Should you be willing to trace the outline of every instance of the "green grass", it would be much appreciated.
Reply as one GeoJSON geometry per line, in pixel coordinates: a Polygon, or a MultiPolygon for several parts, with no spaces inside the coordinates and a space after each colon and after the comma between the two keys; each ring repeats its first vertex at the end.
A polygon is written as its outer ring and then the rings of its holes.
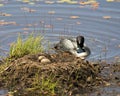
{"type": "Polygon", "coordinates": [[[53,95],[55,95],[55,89],[57,85],[57,81],[52,80],[56,77],[50,75],[49,77],[44,77],[43,75],[41,80],[43,81],[39,81],[40,79],[39,78],[39,74],[36,73],[36,75],[34,79],[34,88],[39,90],[40,92],[40,94],[53,95]]]}
{"type": "Polygon", "coordinates": [[[23,41],[21,36],[19,33],[19,35],[16,42],[12,43],[11,45],[9,54],[10,58],[18,58],[28,54],[35,54],[39,52],[43,52],[43,48],[41,43],[43,39],[43,37],[39,35],[39,36],[34,37],[34,35],[32,34],[29,35],[26,40],[23,41]]]}
{"type": "Polygon", "coordinates": [[[40,72],[36,73],[34,78],[33,79],[32,85],[34,85],[32,87],[28,88],[26,88],[27,93],[28,92],[30,92],[34,95],[33,96],[35,96],[36,93],[37,95],[38,96],[54,96],[56,94],[55,90],[57,86],[58,82],[59,81],[54,81],[55,77],[51,75],[46,77],[44,75],[40,76],[39,73],[40,72]]]}

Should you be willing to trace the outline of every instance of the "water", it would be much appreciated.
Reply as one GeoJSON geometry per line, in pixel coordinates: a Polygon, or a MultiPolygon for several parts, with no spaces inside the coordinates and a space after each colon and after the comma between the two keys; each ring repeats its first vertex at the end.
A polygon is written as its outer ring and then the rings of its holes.
{"type": "Polygon", "coordinates": [[[0,96],[7,96],[8,90],[4,89],[0,89],[0,96]]]}
{"type": "Polygon", "coordinates": [[[2,0],[1,2],[0,0],[0,4],[4,4],[4,6],[0,7],[0,54],[1,56],[5,56],[8,54],[9,50],[10,44],[15,41],[18,35],[18,33],[21,33],[24,37],[33,31],[37,33],[40,33],[45,36],[46,41],[50,41],[54,43],[59,41],[60,37],[65,36],[70,36],[75,37],[78,35],[84,35],[86,39],[86,43],[91,49],[92,54],[91,55],[89,59],[90,60],[99,60],[97,59],[104,60],[114,60],[115,57],[119,57],[120,55],[120,26],[119,21],[120,23],[120,5],[119,7],[120,2],[114,1],[116,2],[107,2],[104,0],[97,0],[100,4],[98,8],[94,9],[90,6],[92,5],[88,5],[82,6],[84,5],[79,4],[79,0],[78,1],[78,2],[74,4],[64,3],[59,3],[58,0],[52,0],[51,4],[49,4],[48,0],[29,0],[30,2],[25,3],[24,0],[2,0]],[[107,18],[106,20],[104,16],[111,16],[107,18]]]}

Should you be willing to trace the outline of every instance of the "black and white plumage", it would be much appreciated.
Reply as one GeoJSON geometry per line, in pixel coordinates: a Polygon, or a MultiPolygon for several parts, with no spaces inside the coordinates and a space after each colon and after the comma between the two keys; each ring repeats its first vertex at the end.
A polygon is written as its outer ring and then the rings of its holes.
{"type": "Polygon", "coordinates": [[[57,50],[70,52],[72,54],[77,57],[81,57],[79,58],[84,59],[87,57],[91,54],[91,52],[89,48],[90,47],[88,47],[84,44],[84,40],[85,41],[83,36],[78,36],[75,38],[67,38],[61,39],[59,43],[56,44],[54,48],[57,50]]]}

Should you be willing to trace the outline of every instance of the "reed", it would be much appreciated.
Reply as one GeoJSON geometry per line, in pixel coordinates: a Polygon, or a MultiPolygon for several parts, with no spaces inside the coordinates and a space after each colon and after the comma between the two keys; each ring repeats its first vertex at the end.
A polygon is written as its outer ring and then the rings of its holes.
{"type": "Polygon", "coordinates": [[[34,35],[32,34],[29,35],[26,40],[23,41],[21,36],[19,33],[19,35],[16,42],[12,43],[11,45],[9,54],[10,58],[18,58],[28,54],[36,54],[36,53],[44,51],[43,50],[43,48],[41,42],[42,44],[43,37],[39,35],[39,36],[34,37],[34,35]]]}

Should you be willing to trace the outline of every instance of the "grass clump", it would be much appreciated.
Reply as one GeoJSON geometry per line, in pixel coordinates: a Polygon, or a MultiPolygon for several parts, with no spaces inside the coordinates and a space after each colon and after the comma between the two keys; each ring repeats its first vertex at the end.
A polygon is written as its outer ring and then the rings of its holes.
{"type": "Polygon", "coordinates": [[[33,88],[34,90],[32,91],[39,90],[38,94],[39,92],[39,95],[44,95],[48,96],[53,95],[51,96],[55,95],[55,90],[57,86],[57,81],[54,81],[55,77],[50,75],[51,76],[44,77],[46,76],[39,76],[39,73],[36,73],[33,84],[33,88]],[[41,79],[40,80],[40,78],[41,78],[41,79]]]}
{"type": "Polygon", "coordinates": [[[26,40],[23,41],[21,36],[19,33],[19,35],[16,42],[12,43],[11,47],[10,48],[10,53],[9,54],[10,58],[18,58],[28,54],[35,54],[39,52],[42,52],[43,50],[42,43],[41,45],[43,38],[43,37],[39,35],[39,36],[34,37],[34,35],[32,34],[29,35],[26,40]]]}

